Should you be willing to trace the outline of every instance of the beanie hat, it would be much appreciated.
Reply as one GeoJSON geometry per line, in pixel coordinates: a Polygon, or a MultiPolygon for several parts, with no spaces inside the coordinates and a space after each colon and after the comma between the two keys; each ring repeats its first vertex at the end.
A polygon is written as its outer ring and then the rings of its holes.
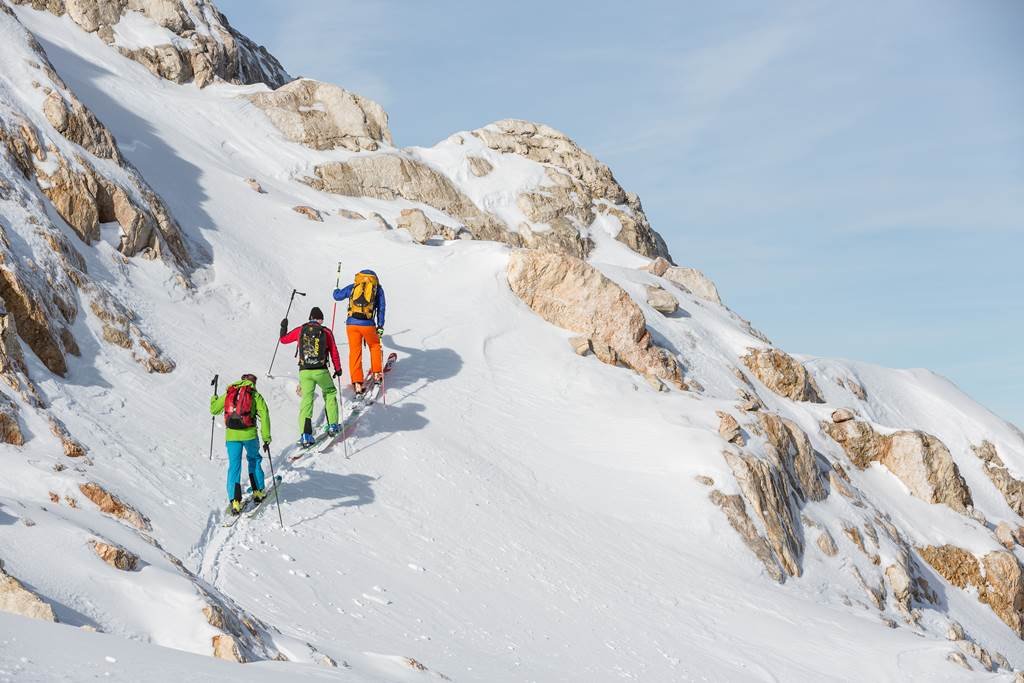
{"type": "Polygon", "coordinates": [[[324,317],[323,313],[319,307],[314,306],[311,310],[309,316],[309,320],[318,320],[323,321],[324,317]]]}

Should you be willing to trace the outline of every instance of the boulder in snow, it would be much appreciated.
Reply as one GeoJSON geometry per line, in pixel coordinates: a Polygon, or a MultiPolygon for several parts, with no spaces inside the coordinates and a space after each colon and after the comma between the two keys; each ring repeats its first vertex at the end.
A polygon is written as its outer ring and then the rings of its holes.
{"type": "Polygon", "coordinates": [[[0,611],[12,613],[31,618],[52,622],[57,622],[51,606],[34,593],[28,589],[19,581],[4,570],[2,561],[0,561],[0,611]]]}
{"type": "Polygon", "coordinates": [[[657,311],[665,315],[670,315],[674,313],[678,310],[678,302],[672,294],[661,287],[648,285],[646,291],[647,303],[657,311]]]}
{"type": "Polygon", "coordinates": [[[146,531],[152,530],[149,521],[137,510],[112,494],[95,482],[90,482],[79,485],[80,491],[95,504],[101,511],[124,521],[138,529],[146,531]]]}
{"type": "Polygon", "coordinates": [[[847,408],[840,408],[832,412],[831,418],[834,423],[840,423],[850,421],[856,419],[856,414],[851,410],[847,408]]]}
{"type": "Polygon", "coordinates": [[[978,458],[982,460],[985,473],[996,488],[1000,491],[1010,508],[1019,515],[1024,516],[1024,481],[1016,478],[1012,475],[1001,459],[994,444],[986,440],[977,446],[972,446],[972,450],[978,458]]]}
{"type": "Polygon", "coordinates": [[[700,271],[694,268],[670,266],[661,275],[666,279],[682,287],[687,291],[702,299],[718,304],[722,303],[719,293],[713,281],[700,271]]]}
{"type": "Polygon", "coordinates": [[[271,92],[249,95],[248,99],[265,112],[276,127],[290,140],[317,150],[341,148],[351,151],[376,151],[382,144],[392,145],[387,114],[378,103],[334,85],[309,79],[299,79],[290,82],[271,92]]]}
{"type": "Polygon", "coordinates": [[[572,257],[520,249],[510,253],[507,275],[511,290],[540,316],[551,323],[591,339],[595,355],[601,356],[599,345],[606,344],[614,353],[615,359],[643,375],[663,379],[679,388],[685,388],[681,368],[673,356],[653,344],[642,311],[624,290],[587,262],[572,257]]]}
{"type": "Polygon", "coordinates": [[[485,158],[471,155],[467,157],[467,159],[471,173],[476,177],[484,177],[493,171],[493,164],[485,158]]]}
{"type": "Polygon", "coordinates": [[[764,384],[775,393],[795,401],[806,401],[816,403],[822,403],[821,393],[814,379],[802,364],[791,356],[778,349],[767,348],[765,349],[752,349],[741,359],[748,369],[764,384]]]}
{"type": "Polygon", "coordinates": [[[98,540],[93,540],[90,544],[92,548],[98,557],[112,567],[122,571],[134,571],[138,566],[139,560],[138,556],[124,548],[115,544],[106,543],[98,540]]]}
{"type": "Polygon", "coordinates": [[[293,211],[305,216],[308,219],[312,221],[322,222],[323,219],[320,211],[312,207],[305,205],[298,205],[293,207],[293,211]]]}

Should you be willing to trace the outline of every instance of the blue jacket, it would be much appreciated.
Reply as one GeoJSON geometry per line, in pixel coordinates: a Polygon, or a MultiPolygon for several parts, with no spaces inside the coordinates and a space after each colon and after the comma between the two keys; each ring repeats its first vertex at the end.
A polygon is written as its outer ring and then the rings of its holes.
{"type": "MultiPolygon", "coordinates": [[[[345,323],[349,325],[370,326],[374,326],[378,328],[383,328],[385,323],[386,301],[384,290],[382,286],[378,285],[376,292],[376,300],[374,308],[374,315],[376,320],[365,320],[357,318],[349,317],[345,323]]],[[[349,299],[355,285],[351,284],[341,289],[335,289],[333,293],[334,300],[339,301],[343,301],[349,299]]],[[[369,269],[360,271],[362,273],[376,276],[375,272],[369,269]]]]}

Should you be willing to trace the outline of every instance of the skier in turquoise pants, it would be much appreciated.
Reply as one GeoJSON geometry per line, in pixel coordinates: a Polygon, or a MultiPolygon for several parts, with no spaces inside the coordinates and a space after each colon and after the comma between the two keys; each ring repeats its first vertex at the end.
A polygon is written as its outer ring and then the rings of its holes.
{"type": "Polygon", "coordinates": [[[262,437],[264,452],[269,456],[269,445],[271,441],[270,414],[264,399],[255,389],[256,377],[252,374],[244,374],[239,381],[231,384],[223,396],[216,395],[211,398],[210,411],[213,416],[224,412],[226,427],[226,447],[229,464],[226,485],[230,512],[238,515],[242,510],[242,488],[240,482],[243,448],[248,462],[248,474],[254,502],[259,503],[265,496],[265,481],[261,463],[260,444],[258,436],[262,437]],[[257,419],[259,423],[259,435],[257,429],[257,419]]]}

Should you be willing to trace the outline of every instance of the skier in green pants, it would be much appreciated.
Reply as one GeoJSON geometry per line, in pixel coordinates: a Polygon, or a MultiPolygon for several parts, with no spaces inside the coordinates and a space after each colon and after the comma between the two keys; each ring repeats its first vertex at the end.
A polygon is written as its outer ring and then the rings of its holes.
{"type": "Polygon", "coordinates": [[[298,342],[299,373],[301,396],[299,415],[300,446],[305,447],[313,446],[315,440],[312,434],[312,416],[316,387],[320,387],[325,404],[328,423],[327,432],[332,435],[339,432],[337,392],[333,379],[342,375],[339,353],[331,330],[322,325],[324,317],[320,307],[313,307],[306,323],[289,332],[287,319],[281,320],[280,333],[280,342],[284,344],[298,342]],[[328,356],[335,369],[333,377],[328,368],[328,356]]]}

